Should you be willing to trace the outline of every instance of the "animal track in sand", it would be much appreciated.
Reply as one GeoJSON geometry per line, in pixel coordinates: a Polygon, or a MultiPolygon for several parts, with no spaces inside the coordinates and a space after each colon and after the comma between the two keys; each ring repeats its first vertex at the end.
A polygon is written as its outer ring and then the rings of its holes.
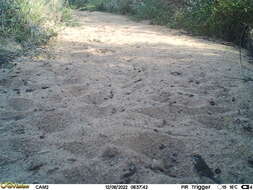
{"type": "Polygon", "coordinates": [[[97,171],[96,166],[92,165],[94,166],[90,165],[82,164],[80,167],[80,165],[75,167],[75,166],[70,167],[72,168],[67,168],[62,171],[62,173],[65,175],[60,178],[56,179],[55,182],[58,183],[76,184],[87,183],[91,183],[95,184],[99,182],[100,182],[100,178],[101,174],[97,171]]]}
{"type": "Polygon", "coordinates": [[[162,92],[158,95],[154,95],[152,96],[152,100],[157,101],[161,103],[164,103],[169,102],[170,98],[171,100],[172,93],[168,92],[162,92]]]}
{"type": "Polygon", "coordinates": [[[180,112],[180,107],[172,105],[165,105],[163,106],[152,106],[136,109],[135,112],[140,113],[141,113],[148,116],[152,118],[161,119],[169,120],[171,121],[175,121],[180,112]]]}
{"type": "Polygon", "coordinates": [[[82,101],[89,104],[99,105],[107,101],[108,100],[112,99],[114,96],[114,94],[112,90],[108,89],[103,89],[105,90],[89,90],[91,91],[87,93],[87,94],[83,96],[81,101],[82,101]]]}
{"type": "Polygon", "coordinates": [[[88,89],[89,89],[89,85],[72,85],[72,86],[65,88],[65,92],[63,93],[67,93],[72,95],[73,96],[77,97],[82,96],[87,93],[88,89]]]}
{"type": "Polygon", "coordinates": [[[195,120],[202,124],[203,127],[208,128],[213,128],[219,130],[226,128],[228,128],[228,123],[226,123],[224,119],[222,118],[224,117],[220,117],[207,115],[201,114],[203,115],[198,115],[194,116],[195,120]]]}
{"type": "Polygon", "coordinates": [[[72,119],[69,112],[47,112],[40,118],[36,119],[35,124],[39,129],[46,133],[51,133],[61,131],[70,126],[72,122],[72,119]]]}
{"type": "Polygon", "coordinates": [[[102,55],[115,53],[115,51],[110,49],[105,48],[101,49],[103,48],[98,49],[94,48],[91,48],[87,50],[87,52],[93,55],[102,55]]]}
{"type": "Polygon", "coordinates": [[[25,118],[26,118],[26,117],[28,113],[26,112],[3,112],[1,113],[0,114],[0,120],[6,121],[10,121],[12,120],[16,121],[21,120],[25,118]]]}
{"type": "Polygon", "coordinates": [[[10,145],[13,151],[17,152],[21,152],[23,155],[23,156],[27,158],[28,157],[32,155],[33,155],[41,150],[41,146],[38,141],[38,140],[32,137],[31,138],[27,138],[25,139],[21,137],[22,138],[18,138],[12,139],[11,138],[10,145]]]}
{"type": "Polygon", "coordinates": [[[147,115],[140,113],[132,112],[128,112],[128,113],[124,115],[123,125],[128,127],[143,128],[147,128],[151,129],[158,128],[162,128],[166,126],[167,124],[166,120],[164,119],[159,119],[153,118],[147,115]]]}
{"type": "Polygon", "coordinates": [[[89,134],[88,136],[84,136],[83,138],[85,138],[85,141],[79,140],[81,141],[64,142],[63,146],[60,147],[67,151],[68,151],[77,156],[81,156],[80,155],[88,158],[92,158],[96,157],[99,150],[103,145],[109,142],[109,139],[105,138],[100,138],[100,137],[99,135],[94,135],[94,136],[89,134]],[[101,141],[97,141],[97,140],[99,137],[101,141]]]}
{"type": "Polygon", "coordinates": [[[117,113],[117,108],[112,105],[102,106],[92,105],[88,105],[86,106],[85,106],[78,108],[78,110],[85,119],[87,117],[98,118],[110,116],[116,113],[117,113]]]}
{"type": "Polygon", "coordinates": [[[13,98],[9,100],[9,106],[13,109],[17,111],[25,111],[33,108],[33,101],[28,99],[22,98],[13,98]]]}
{"type": "Polygon", "coordinates": [[[11,83],[11,80],[6,79],[2,79],[1,81],[0,79],[0,86],[5,87],[9,87],[11,83]]]}
{"type": "Polygon", "coordinates": [[[163,164],[161,171],[167,175],[174,177],[181,177],[186,176],[190,173],[186,169],[187,165],[184,162],[188,159],[186,147],[183,141],[175,138],[172,138],[168,136],[163,134],[146,132],[142,132],[135,135],[125,135],[118,139],[112,144],[119,144],[122,146],[134,151],[138,154],[147,156],[150,161],[150,167],[153,160],[160,160],[163,164]]]}

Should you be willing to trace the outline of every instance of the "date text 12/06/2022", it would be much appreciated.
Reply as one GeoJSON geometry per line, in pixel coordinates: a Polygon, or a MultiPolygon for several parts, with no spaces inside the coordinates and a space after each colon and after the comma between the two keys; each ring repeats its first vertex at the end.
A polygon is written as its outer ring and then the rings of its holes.
{"type": "Polygon", "coordinates": [[[110,184],[112,185],[106,185],[105,188],[108,189],[148,189],[148,185],[114,185],[110,184]]]}

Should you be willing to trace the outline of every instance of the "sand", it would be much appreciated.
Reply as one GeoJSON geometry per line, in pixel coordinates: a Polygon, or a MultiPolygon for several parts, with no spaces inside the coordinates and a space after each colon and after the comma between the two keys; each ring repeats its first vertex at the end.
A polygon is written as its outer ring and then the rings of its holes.
{"type": "Polygon", "coordinates": [[[251,73],[249,69],[253,70],[253,65],[248,63],[248,57],[243,52],[243,63],[247,68],[241,75],[238,49],[220,42],[210,41],[192,36],[161,26],[150,25],[146,22],[135,22],[124,16],[98,12],[76,12],[75,14],[79,25],[74,27],[67,27],[62,30],[58,37],[36,55],[22,57],[15,60],[16,65],[12,70],[0,68],[0,182],[10,181],[24,183],[214,183],[211,179],[198,175],[193,166],[192,154],[200,154],[212,170],[220,169],[221,173],[214,176],[223,183],[253,183],[253,99],[253,81],[245,82],[239,79],[251,73]]]}

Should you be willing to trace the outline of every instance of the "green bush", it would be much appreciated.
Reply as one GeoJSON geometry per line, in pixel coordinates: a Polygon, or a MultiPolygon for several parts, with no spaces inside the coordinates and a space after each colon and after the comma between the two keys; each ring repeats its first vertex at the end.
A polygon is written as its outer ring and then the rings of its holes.
{"type": "Polygon", "coordinates": [[[119,13],[122,14],[130,14],[132,11],[132,6],[131,8],[132,2],[131,0],[104,0],[103,2],[102,0],[101,8],[108,11],[113,12],[119,13]]]}
{"type": "Polygon", "coordinates": [[[87,6],[88,0],[69,0],[69,3],[72,8],[78,8],[76,9],[82,8],[87,6]]]}
{"type": "Polygon", "coordinates": [[[132,4],[133,0],[70,0],[71,7],[88,10],[93,10],[106,11],[118,13],[123,14],[128,14],[132,12],[132,4]]]}
{"type": "Polygon", "coordinates": [[[147,19],[151,20],[153,24],[167,25],[171,20],[173,15],[173,11],[171,10],[169,6],[165,6],[162,1],[156,0],[145,0],[141,2],[143,3],[139,3],[135,9],[134,11],[136,15],[137,18],[143,19],[147,19]]]}
{"type": "Polygon", "coordinates": [[[0,30],[0,34],[2,37],[13,38],[17,41],[23,44],[38,44],[46,42],[51,36],[55,34],[55,28],[56,24],[66,19],[70,19],[70,13],[68,8],[66,8],[67,4],[64,0],[1,0],[0,5],[0,23],[1,21],[0,30]]]}
{"type": "Polygon", "coordinates": [[[225,39],[225,40],[240,43],[241,35],[245,28],[245,26],[253,26],[253,0],[199,0],[192,3],[190,3],[189,6],[184,9],[184,13],[177,21],[178,25],[196,33],[204,34],[214,36],[225,39]]]}

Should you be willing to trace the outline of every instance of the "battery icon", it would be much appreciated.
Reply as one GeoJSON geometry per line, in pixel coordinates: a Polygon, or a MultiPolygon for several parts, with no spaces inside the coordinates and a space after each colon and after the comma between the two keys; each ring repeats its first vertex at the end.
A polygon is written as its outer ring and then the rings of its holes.
{"type": "Polygon", "coordinates": [[[251,187],[248,185],[243,185],[242,184],[241,189],[249,189],[251,187]]]}

